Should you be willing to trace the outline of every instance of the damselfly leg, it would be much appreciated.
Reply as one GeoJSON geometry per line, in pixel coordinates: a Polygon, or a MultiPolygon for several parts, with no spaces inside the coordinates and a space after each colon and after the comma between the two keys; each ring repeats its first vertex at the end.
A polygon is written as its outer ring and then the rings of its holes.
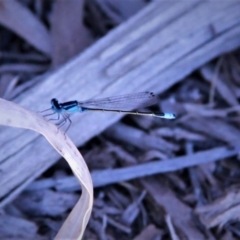
{"type": "Polygon", "coordinates": [[[62,117],[62,120],[59,122],[55,124],[58,126],[58,130],[59,129],[63,126],[68,122],[69,122],[69,123],[64,133],[65,135],[66,133],[70,127],[72,123],[71,119],[70,121],[70,116],[66,113],[61,113],[62,117]]]}

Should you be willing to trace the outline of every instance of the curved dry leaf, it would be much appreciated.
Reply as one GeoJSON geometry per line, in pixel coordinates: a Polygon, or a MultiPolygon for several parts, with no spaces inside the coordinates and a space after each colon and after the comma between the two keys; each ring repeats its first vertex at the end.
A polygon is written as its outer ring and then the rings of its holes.
{"type": "Polygon", "coordinates": [[[29,111],[15,104],[0,98],[0,124],[2,125],[14,127],[24,128],[33,130],[43,135],[49,142],[66,160],[70,166],[73,172],[81,184],[82,186],[82,195],[78,202],[70,214],[58,233],[55,239],[81,239],[83,235],[84,231],[89,220],[92,208],[93,202],[93,187],[91,177],[88,169],[86,164],[84,160],[75,146],[70,139],[57,129],[55,125],[50,122],[47,122],[44,118],[37,114],[29,111]]]}
{"type": "Polygon", "coordinates": [[[36,17],[33,13],[18,2],[14,0],[7,1],[5,0],[0,0],[0,24],[1,24],[10,29],[17,34],[23,38],[32,45],[40,51],[44,53],[49,56],[51,55],[51,51],[50,36],[46,28],[36,17]]]}

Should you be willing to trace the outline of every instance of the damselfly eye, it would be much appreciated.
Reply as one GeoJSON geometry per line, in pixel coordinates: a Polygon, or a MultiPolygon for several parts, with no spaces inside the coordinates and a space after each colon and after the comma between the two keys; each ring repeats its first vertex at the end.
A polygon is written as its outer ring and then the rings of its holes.
{"type": "Polygon", "coordinates": [[[53,98],[51,101],[51,105],[55,105],[59,103],[58,102],[57,99],[53,98]]]}

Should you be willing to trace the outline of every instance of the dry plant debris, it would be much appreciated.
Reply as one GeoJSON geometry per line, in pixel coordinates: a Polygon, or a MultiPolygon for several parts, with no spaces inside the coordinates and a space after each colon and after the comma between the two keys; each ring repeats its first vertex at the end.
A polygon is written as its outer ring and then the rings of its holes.
{"type": "MultiPolygon", "coordinates": [[[[52,166],[46,165],[48,170],[27,180],[21,177],[21,173],[14,172],[14,165],[3,156],[12,149],[4,149],[5,141],[1,142],[2,154],[0,158],[0,176],[1,196],[10,195],[11,203],[6,204],[1,200],[0,221],[0,239],[81,239],[85,228],[83,239],[110,240],[118,239],[151,240],[181,240],[185,239],[194,240],[208,239],[233,240],[240,238],[240,193],[239,189],[240,167],[239,159],[240,141],[240,104],[240,50],[236,49],[201,65],[198,69],[180,81],[175,81],[173,86],[161,94],[162,101],[153,109],[161,111],[172,111],[179,117],[174,121],[169,121],[142,117],[128,116],[111,126],[76,150],[73,143],[52,124],[39,116],[4,100],[0,100],[0,124],[31,129],[43,134],[51,143],[67,160],[69,165],[62,159],[52,166]],[[8,183],[20,180],[26,186],[24,191],[11,194],[8,183]],[[90,170],[94,188],[94,200],[92,193],[92,183],[84,161],[90,170]],[[5,173],[5,165],[11,165],[12,173],[5,173]],[[8,182],[2,181],[4,174],[11,176],[8,182]],[[81,187],[75,176],[83,183],[81,187]],[[79,151],[83,154],[84,160],[80,157],[79,151]]],[[[12,100],[26,90],[44,80],[40,75],[50,70],[56,69],[92,44],[115,27],[126,21],[151,3],[143,0],[128,1],[124,0],[55,1],[13,0],[0,0],[0,98],[12,100]]],[[[186,40],[189,36],[177,43],[174,48],[164,45],[168,34],[167,29],[161,31],[161,42],[158,34],[151,39],[148,46],[144,44],[144,39],[138,39],[140,33],[146,30],[144,25],[137,33],[133,29],[128,40],[119,42],[99,54],[99,59],[107,59],[122,50],[131,52],[106,69],[106,75],[110,78],[114,79],[122,76],[144,62],[147,57],[156,55],[161,48],[165,48],[161,64],[168,67],[169,55],[181,47],[180,58],[190,46],[186,40]],[[140,48],[128,49],[128,44],[136,38],[136,45],[143,44],[140,48]]],[[[212,3],[206,13],[214,24],[207,28],[196,27],[192,41],[196,46],[200,36],[211,36],[222,32],[232,20],[239,24],[238,15],[240,8],[236,1],[236,11],[229,15],[224,26],[217,22],[218,12],[212,13],[214,4],[219,4],[219,10],[225,8],[228,12],[228,3],[212,3]]],[[[191,24],[182,26],[188,19],[184,19],[174,26],[175,30],[169,38],[173,40],[187,28],[191,29],[191,24]]],[[[218,48],[224,44],[220,42],[208,46],[210,57],[214,51],[210,48],[218,48]]],[[[201,4],[196,0],[189,3],[188,10],[201,4]]],[[[28,143],[35,156],[39,154],[38,146],[33,147],[28,143]]],[[[149,28],[159,23],[152,21],[147,22],[149,28]]],[[[5,127],[1,127],[1,135],[6,134],[5,127]]],[[[12,138],[18,141],[18,130],[12,138]]],[[[167,89],[172,83],[167,83],[162,88],[167,89]]],[[[197,55],[201,54],[201,48],[195,50],[197,55]]],[[[166,2],[162,10],[169,9],[166,2]]],[[[182,5],[182,14],[187,11],[182,5]]],[[[153,32],[149,30],[148,35],[153,36],[153,32]]],[[[34,140],[25,139],[33,144],[34,140]]],[[[22,158],[17,164],[23,164],[22,158]]],[[[46,161],[51,161],[46,154],[46,161]]],[[[230,38],[228,44],[232,43],[230,38]]]]}
{"type": "MultiPolygon", "coordinates": [[[[39,193],[39,196],[34,195],[33,199],[38,199],[36,206],[29,195],[28,201],[32,202],[30,204],[24,199],[17,201],[20,205],[28,206],[26,208],[18,209],[24,213],[30,213],[34,216],[39,216],[39,211],[44,215],[49,215],[49,209],[47,210],[39,209],[39,204],[45,208],[46,204],[50,207],[52,216],[55,216],[62,212],[59,204],[55,209],[53,214],[52,210],[55,203],[61,201],[63,202],[66,209],[69,208],[65,205],[73,205],[76,201],[76,204],[72,211],[57,234],[56,239],[66,238],[67,239],[81,239],[89,219],[91,213],[93,202],[93,190],[91,177],[85,162],[77,149],[70,139],[54,125],[37,114],[26,110],[12,103],[2,99],[0,99],[0,109],[1,113],[0,124],[2,125],[21,128],[30,129],[40,133],[44,136],[55,149],[57,151],[65,158],[78,180],[82,186],[82,195],[77,203],[76,198],[74,199],[70,196],[59,194],[62,196],[57,196],[56,193],[50,194],[52,191],[39,193]],[[40,204],[41,197],[46,201],[40,204]],[[44,198],[44,195],[48,195],[48,198],[44,198]],[[69,229],[70,225],[72,229],[69,229]]],[[[9,233],[3,232],[2,238],[7,238],[9,233]]],[[[24,238],[24,235],[17,233],[16,237],[20,236],[24,238]]]]}

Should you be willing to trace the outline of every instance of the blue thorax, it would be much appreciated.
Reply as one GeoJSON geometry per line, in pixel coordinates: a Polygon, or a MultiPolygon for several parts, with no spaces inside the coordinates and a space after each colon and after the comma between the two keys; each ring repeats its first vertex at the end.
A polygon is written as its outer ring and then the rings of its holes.
{"type": "Polygon", "coordinates": [[[61,103],[59,103],[57,99],[55,99],[55,98],[51,100],[52,110],[57,113],[66,112],[68,113],[83,112],[88,110],[85,108],[80,107],[77,101],[72,101],[61,103]]]}

